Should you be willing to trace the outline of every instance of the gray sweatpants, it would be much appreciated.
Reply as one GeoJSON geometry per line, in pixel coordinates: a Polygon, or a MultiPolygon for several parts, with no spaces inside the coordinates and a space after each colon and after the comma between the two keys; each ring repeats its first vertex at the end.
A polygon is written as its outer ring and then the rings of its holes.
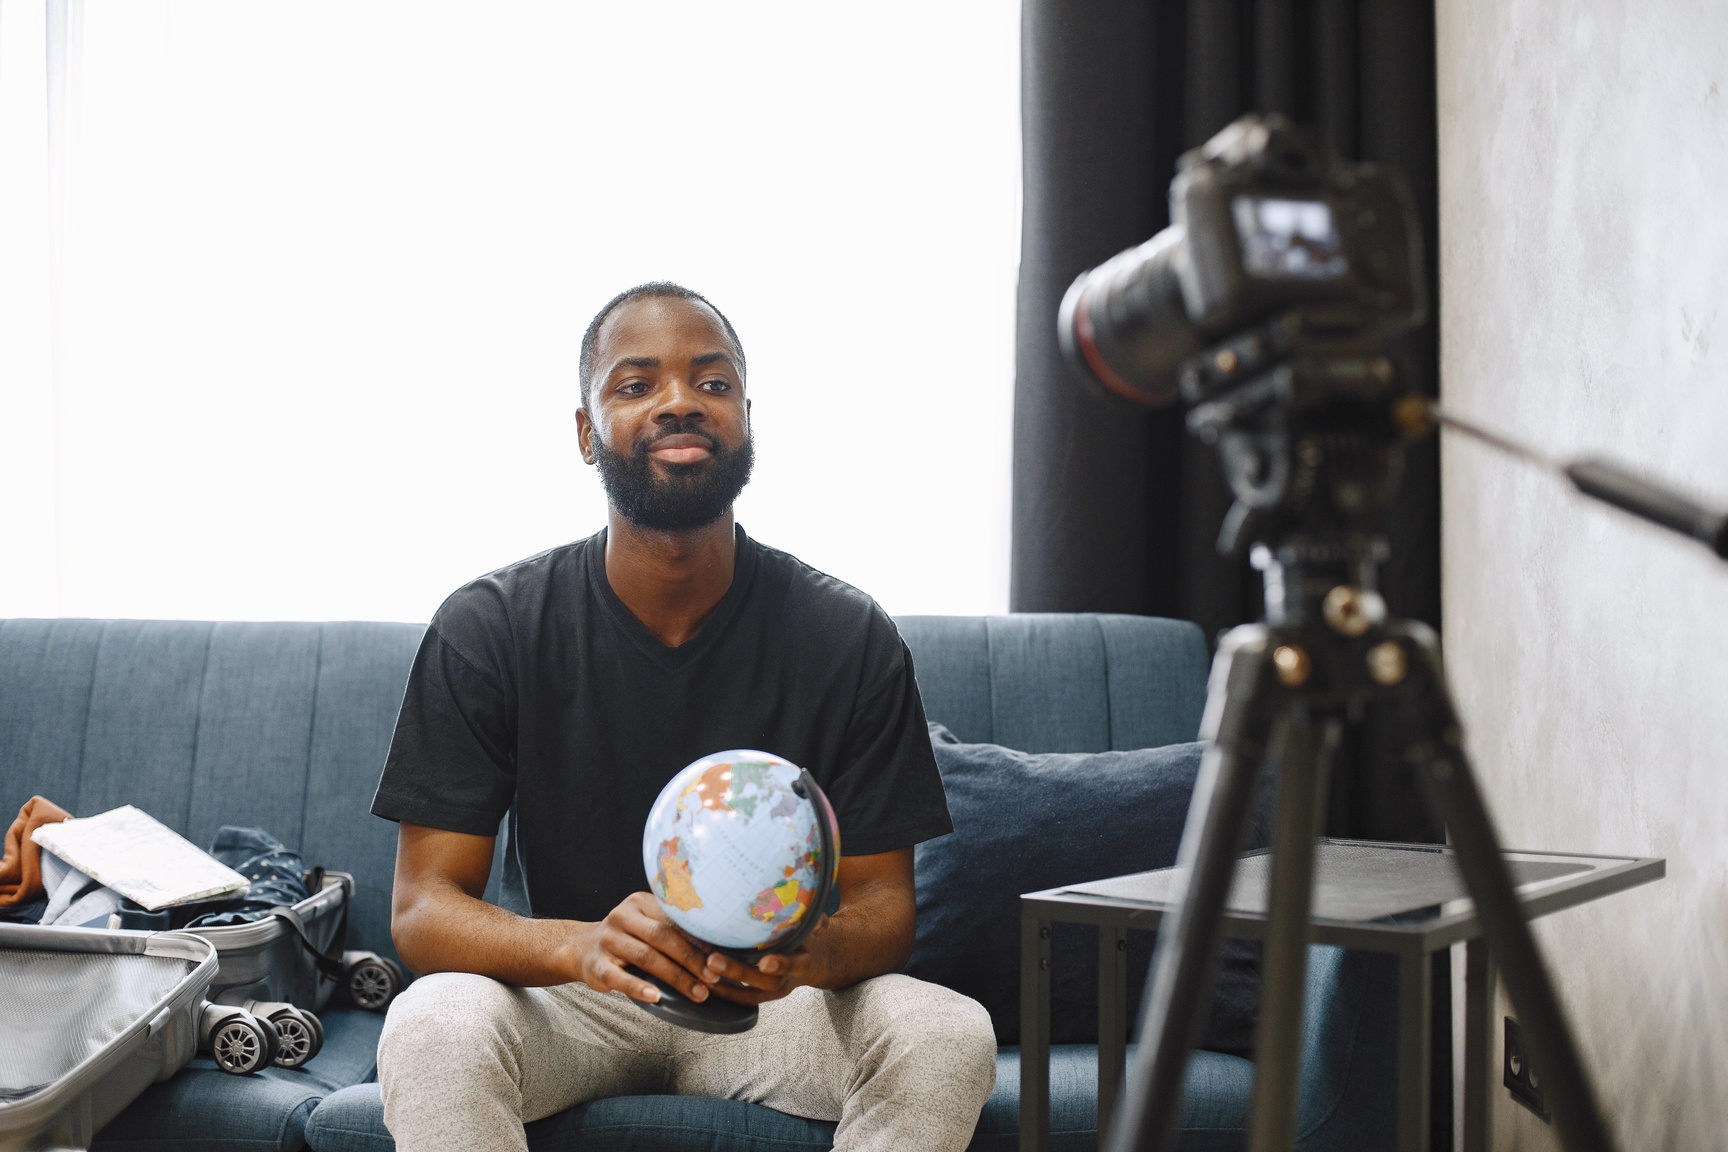
{"type": "Polygon", "coordinates": [[[620,993],[599,993],[580,983],[525,990],[472,974],[442,973],[420,978],[391,1004],[377,1055],[386,1122],[400,1152],[526,1150],[523,1124],[591,1099],[633,1094],[680,1094],[747,1100],[798,1116],[837,1122],[836,1152],[961,1152],[971,1140],[982,1107],[994,1087],[995,1042],[989,1016],[978,1003],[953,991],[902,975],[885,975],[836,993],[805,987],[761,1007],[757,1026],[745,1033],[721,1037],[687,1030],[654,1018],[620,993]]]}

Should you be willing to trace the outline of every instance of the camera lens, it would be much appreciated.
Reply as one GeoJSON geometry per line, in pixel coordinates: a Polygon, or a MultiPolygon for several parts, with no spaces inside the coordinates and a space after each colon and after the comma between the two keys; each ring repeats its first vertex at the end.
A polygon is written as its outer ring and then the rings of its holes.
{"type": "Polygon", "coordinates": [[[1171,226],[1139,246],[1078,277],[1066,292],[1058,317],[1059,341],[1066,359],[1084,381],[1141,406],[1161,406],[1177,397],[1180,364],[1203,347],[1202,337],[1188,317],[1176,271],[1177,262],[1184,257],[1182,228],[1171,226]]]}

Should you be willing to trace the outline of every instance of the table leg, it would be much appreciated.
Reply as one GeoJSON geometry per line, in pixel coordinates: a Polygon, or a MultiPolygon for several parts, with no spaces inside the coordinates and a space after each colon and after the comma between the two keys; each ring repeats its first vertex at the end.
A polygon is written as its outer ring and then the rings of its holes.
{"type": "Polygon", "coordinates": [[[1020,1133],[1020,1152],[1049,1152],[1049,1034],[1051,979],[1050,922],[1023,913],[1021,958],[1020,1133]]]}
{"type": "Polygon", "coordinates": [[[1398,1152],[1427,1152],[1430,1133],[1429,1100],[1430,1085],[1432,968],[1429,953],[1415,952],[1400,955],[1397,1144],[1398,1152]]]}
{"type": "Polygon", "coordinates": [[[1467,942],[1465,966],[1465,1015],[1462,1152],[1489,1152],[1491,1133],[1491,1109],[1497,1070],[1492,1060],[1495,974],[1490,947],[1486,939],[1478,938],[1467,942]]]}
{"type": "Polygon", "coordinates": [[[1114,1115],[1119,1092],[1124,1083],[1125,1063],[1127,980],[1126,964],[1127,932],[1119,927],[1099,926],[1098,1065],[1098,1100],[1097,1123],[1099,1148],[1105,1147],[1110,1123],[1114,1115]]]}

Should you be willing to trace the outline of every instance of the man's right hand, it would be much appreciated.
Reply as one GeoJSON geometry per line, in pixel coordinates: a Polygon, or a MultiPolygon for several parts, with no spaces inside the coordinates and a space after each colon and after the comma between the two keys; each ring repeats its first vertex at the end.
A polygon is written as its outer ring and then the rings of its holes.
{"type": "Polygon", "coordinates": [[[649,893],[637,892],[626,898],[599,923],[577,925],[559,956],[574,978],[599,991],[619,991],[642,1002],[658,1002],[661,989],[626,970],[628,964],[661,979],[698,1003],[709,998],[709,985],[721,979],[707,967],[708,954],[672,923],[656,900],[649,893]]]}
{"type": "Polygon", "coordinates": [[[707,982],[722,979],[707,970],[708,951],[673,925],[653,897],[644,891],[629,896],[598,923],[525,918],[481,901],[489,876],[494,839],[404,823],[400,826],[392,909],[392,935],[402,960],[418,974],[442,971],[472,972],[522,987],[549,986],[579,980],[600,991],[618,991],[647,1003],[658,1001],[660,990],[624,967],[630,964],[662,980],[699,1003],[708,997],[707,982]]]}

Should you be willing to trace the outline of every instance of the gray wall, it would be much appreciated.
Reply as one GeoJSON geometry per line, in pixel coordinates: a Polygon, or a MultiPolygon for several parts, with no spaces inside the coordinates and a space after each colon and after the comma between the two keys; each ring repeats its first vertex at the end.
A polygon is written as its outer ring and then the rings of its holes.
{"type": "MultiPolygon", "coordinates": [[[[1569,494],[1560,483],[1451,437],[1443,448],[1443,583],[1446,657],[1482,777],[1509,846],[1666,856],[1667,880],[1540,923],[1539,933],[1625,1149],[1728,1148],[1728,569],[1700,549],[1569,494]]],[[[1442,394],[1446,403],[1557,453],[1599,450],[1728,504],[1728,4],[1720,0],[1438,0],[1442,285],[1442,394]]],[[[1496,1090],[1496,1148],[1555,1148],[1551,1132],[1496,1090]]]]}

